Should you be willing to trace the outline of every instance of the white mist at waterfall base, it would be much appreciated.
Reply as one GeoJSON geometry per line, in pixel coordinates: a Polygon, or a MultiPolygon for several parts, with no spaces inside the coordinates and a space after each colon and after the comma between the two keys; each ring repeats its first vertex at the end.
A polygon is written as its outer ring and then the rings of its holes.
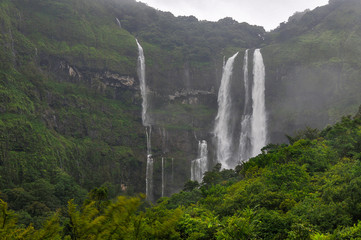
{"type": "Polygon", "coordinates": [[[191,180],[194,181],[201,183],[203,178],[204,173],[208,170],[208,150],[207,143],[204,139],[203,141],[199,141],[198,148],[198,158],[192,161],[191,164],[191,180]]]}
{"type": "Polygon", "coordinates": [[[242,129],[240,137],[240,141],[239,150],[240,152],[239,157],[240,155],[239,162],[241,163],[246,161],[251,157],[252,145],[250,133],[251,127],[251,116],[249,115],[244,115],[243,117],[242,115],[241,129],[242,129]]]}
{"type": "Polygon", "coordinates": [[[231,129],[229,128],[231,115],[231,103],[230,84],[232,76],[233,70],[233,65],[234,61],[238,54],[238,52],[228,59],[223,68],[223,72],[222,76],[221,83],[218,94],[218,112],[215,120],[215,124],[214,133],[216,144],[216,152],[217,162],[221,163],[223,168],[230,169],[228,168],[234,167],[231,161],[232,153],[232,144],[233,140],[232,138],[231,129]]]}
{"type": "Polygon", "coordinates": [[[253,81],[252,98],[253,100],[252,107],[251,130],[252,153],[251,158],[261,153],[261,149],[266,145],[267,137],[267,121],[265,103],[265,68],[262,55],[260,49],[256,49],[254,53],[253,62],[253,81]]]}

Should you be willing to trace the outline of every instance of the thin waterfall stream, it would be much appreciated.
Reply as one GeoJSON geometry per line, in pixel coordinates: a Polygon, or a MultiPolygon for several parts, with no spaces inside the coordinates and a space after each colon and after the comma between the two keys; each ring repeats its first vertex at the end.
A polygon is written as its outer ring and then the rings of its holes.
{"type": "Polygon", "coordinates": [[[204,139],[203,141],[199,141],[198,148],[198,158],[192,161],[191,164],[191,179],[192,181],[196,181],[200,183],[202,182],[202,179],[204,174],[208,169],[208,148],[207,143],[204,139]]]}
{"type": "Polygon", "coordinates": [[[142,99],[142,122],[145,127],[146,131],[147,145],[147,153],[146,176],[146,200],[153,202],[153,175],[154,161],[152,157],[151,144],[151,137],[152,129],[151,125],[149,121],[148,110],[149,105],[148,104],[147,88],[146,84],[145,69],[145,58],[143,48],[136,38],[136,42],[138,47],[138,61],[137,66],[138,75],[140,83],[140,87],[142,99]]]}

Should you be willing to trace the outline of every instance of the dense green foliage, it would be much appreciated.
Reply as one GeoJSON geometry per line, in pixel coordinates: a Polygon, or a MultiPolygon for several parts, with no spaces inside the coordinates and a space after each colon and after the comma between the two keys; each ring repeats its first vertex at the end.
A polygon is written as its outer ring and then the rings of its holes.
{"type": "Polygon", "coordinates": [[[135,35],[140,37],[146,41],[167,50],[174,52],[177,58],[181,57],[191,62],[206,63],[213,59],[216,52],[223,51],[225,47],[250,48],[260,44],[262,41],[262,36],[266,33],[262,27],[252,26],[246,23],[239,23],[231,18],[226,18],[222,19],[217,22],[199,21],[193,16],[174,17],[171,13],[158,11],[143,4],[136,3],[132,1],[119,1],[113,0],[109,2],[116,6],[121,6],[121,8],[115,8],[114,13],[118,16],[123,27],[135,35]]]}
{"type": "Polygon", "coordinates": [[[183,191],[168,198],[160,199],[157,205],[145,210],[140,197],[131,198],[119,197],[112,201],[108,201],[106,188],[93,189],[89,194],[87,199],[80,208],[72,200],[68,204],[68,208],[57,212],[38,229],[16,225],[16,215],[8,210],[5,202],[1,202],[0,226],[3,236],[10,236],[14,239],[37,239],[47,235],[49,239],[357,239],[361,236],[360,229],[361,209],[360,205],[361,197],[360,185],[361,181],[361,107],[360,114],[354,118],[344,117],[342,121],[319,132],[309,128],[294,137],[289,137],[293,144],[271,145],[264,148],[262,154],[239,166],[234,170],[222,170],[219,164],[211,171],[206,173],[201,184],[191,181],[186,184],[183,191]]]}
{"type": "Polygon", "coordinates": [[[119,29],[111,16],[106,14],[107,8],[98,1],[77,1],[63,0],[61,1],[14,1],[13,3],[17,9],[15,13],[21,18],[17,22],[17,29],[29,39],[33,45],[32,52],[36,46],[38,53],[43,59],[43,54],[48,55],[62,59],[80,68],[105,69],[116,71],[125,74],[134,74],[136,67],[136,63],[133,59],[137,57],[136,45],[133,36],[123,29],[119,29]]]}

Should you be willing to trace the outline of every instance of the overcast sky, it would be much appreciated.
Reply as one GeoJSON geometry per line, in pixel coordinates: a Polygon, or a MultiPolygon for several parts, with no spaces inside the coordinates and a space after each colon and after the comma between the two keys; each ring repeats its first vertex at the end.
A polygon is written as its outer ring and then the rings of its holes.
{"type": "Polygon", "coordinates": [[[137,0],[146,3],[150,6],[160,10],[172,12],[176,16],[187,16],[192,15],[196,17],[200,20],[204,20],[217,21],[222,18],[227,17],[231,17],[239,22],[246,22],[253,25],[263,26],[267,31],[275,28],[282,22],[287,21],[290,16],[297,11],[302,11],[306,9],[313,9],[319,6],[326,5],[329,0],[137,0]]]}

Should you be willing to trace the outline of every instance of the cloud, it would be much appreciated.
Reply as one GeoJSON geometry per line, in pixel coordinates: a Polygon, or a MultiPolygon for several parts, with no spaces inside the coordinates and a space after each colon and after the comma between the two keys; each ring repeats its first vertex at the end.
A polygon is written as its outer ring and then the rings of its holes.
{"type": "Polygon", "coordinates": [[[222,0],[224,1],[216,0],[140,0],[140,1],[160,10],[173,12],[172,13],[177,16],[182,15],[192,15],[201,20],[217,21],[222,18],[227,17],[231,17],[240,22],[246,22],[250,24],[263,26],[268,30],[274,29],[282,22],[286,21],[291,15],[297,11],[303,11],[306,9],[312,9],[318,6],[324,5],[328,3],[328,0],[271,0],[222,0]]]}

